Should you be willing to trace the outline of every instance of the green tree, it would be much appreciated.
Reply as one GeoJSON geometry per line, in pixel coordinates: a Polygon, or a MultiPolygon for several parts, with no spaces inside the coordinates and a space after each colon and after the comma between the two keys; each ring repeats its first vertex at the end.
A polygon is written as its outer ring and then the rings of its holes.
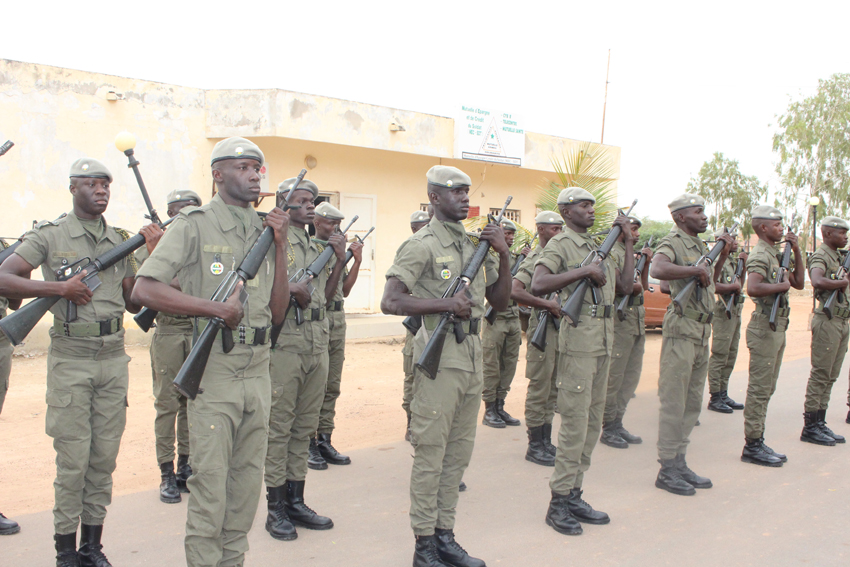
{"type": "Polygon", "coordinates": [[[752,233],[750,214],[753,208],[765,198],[767,193],[767,184],[762,185],[756,176],[746,176],[740,171],[738,162],[727,158],[720,152],[715,152],[712,160],[704,162],[697,177],[690,180],[687,187],[688,192],[699,195],[706,200],[706,211],[709,216],[709,224],[713,231],[722,226],[731,226],[736,221],[740,223],[740,230],[746,240],[752,233]]]}
{"type": "Polygon", "coordinates": [[[658,245],[661,239],[672,230],[674,224],[672,220],[659,221],[651,219],[648,217],[641,217],[640,237],[635,247],[636,251],[644,246],[648,241],[650,237],[654,237],[652,248],[655,249],[658,245]]]}

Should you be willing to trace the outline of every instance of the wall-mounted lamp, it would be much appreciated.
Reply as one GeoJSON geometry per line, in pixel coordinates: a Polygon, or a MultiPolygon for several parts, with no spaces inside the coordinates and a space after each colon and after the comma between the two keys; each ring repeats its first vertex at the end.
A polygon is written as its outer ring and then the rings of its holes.
{"type": "Polygon", "coordinates": [[[317,166],[318,161],[315,157],[311,155],[307,155],[305,158],[305,164],[307,168],[312,170],[313,169],[317,166]]]}

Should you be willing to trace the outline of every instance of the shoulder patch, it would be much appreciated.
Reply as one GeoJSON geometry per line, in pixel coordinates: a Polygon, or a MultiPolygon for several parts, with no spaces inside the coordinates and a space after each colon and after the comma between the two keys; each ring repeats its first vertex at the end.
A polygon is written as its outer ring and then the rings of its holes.
{"type": "Polygon", "coordinates": [[[47,225],[53,226],[57,226],[60,221],[66,217],[67,217],[67,213],[63,213],[56,219],[52,221],[44,220],[36,224],[34,228],[36,229],[40,229],[47,225]]]}

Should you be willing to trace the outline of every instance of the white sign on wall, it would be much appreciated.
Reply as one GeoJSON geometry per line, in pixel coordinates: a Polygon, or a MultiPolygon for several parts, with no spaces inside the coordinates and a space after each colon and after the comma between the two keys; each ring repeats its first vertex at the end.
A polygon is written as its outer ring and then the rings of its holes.
{"type": "Polygon", "coordinates": [[[476,107],[463,105],[455,121],[455,158],[521,166],[525,151],[525,133],[520,120],[514,115],[476,107]]]}

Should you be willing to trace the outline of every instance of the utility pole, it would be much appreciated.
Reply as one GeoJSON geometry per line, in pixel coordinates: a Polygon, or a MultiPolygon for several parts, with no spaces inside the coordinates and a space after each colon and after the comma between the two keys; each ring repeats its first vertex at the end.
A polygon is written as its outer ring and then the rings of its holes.
{"type": "Polygon", "coordinates": [[[606,71],[605,94],[604,100],[603,111],[602,128],[600,144],[604,144],[604,137],[605,119],[607,107],[607,93],[609,81],[608,82],[610,67],[610,58],[611,50],[609,49],[608,57],[608,61],[606,71]]]}

